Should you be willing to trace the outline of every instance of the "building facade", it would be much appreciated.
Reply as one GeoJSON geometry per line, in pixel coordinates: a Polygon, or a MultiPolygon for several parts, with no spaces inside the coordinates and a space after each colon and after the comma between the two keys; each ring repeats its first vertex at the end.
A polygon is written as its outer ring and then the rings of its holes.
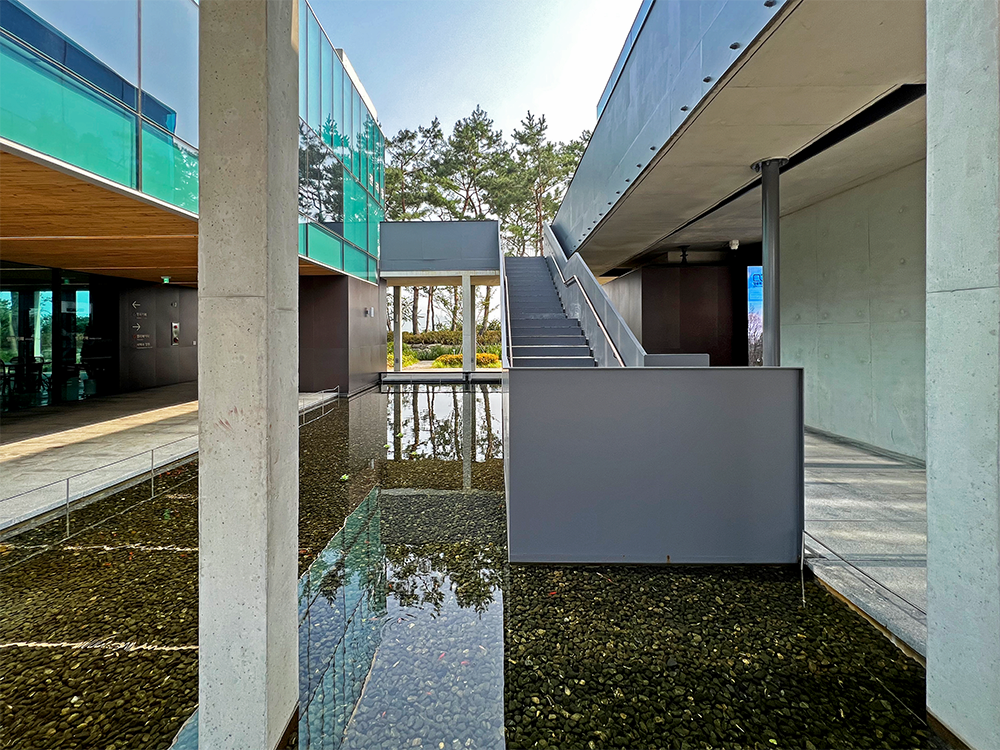
{"type": "MultiPolygon", "coordinates": [[[[0,230],[0,358],[3,362],[2,409],[15,409],[194,380],[197,375],[198,57],[199,6],[192,0],[144,0],[91,4],[45,0],[1,0],[0,13],[0,162],[4,215],[0,230]]],[[[378,298],[379,224],[384,216],[384,140],[374,107],[343,51],[334,48],[307,2],[300,1],[300,140],[299,249],[302,310],[302,388],[315,390],[338,387],[344,392],[364,386],[384,367],[384,326],[378,298]]]]}

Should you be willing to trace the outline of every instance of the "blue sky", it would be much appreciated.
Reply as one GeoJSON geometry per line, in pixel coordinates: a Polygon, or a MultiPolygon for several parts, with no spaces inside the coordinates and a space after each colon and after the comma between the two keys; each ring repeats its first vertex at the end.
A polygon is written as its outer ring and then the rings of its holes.
{"type": "Polygon", "coordinates": [[[438,115],[447,133],[458,118],[465,116],[479,103],[508,136],[528,110],[548,117],[550,138],[566,140],[595,125],[598,101],[637,12],[641,0],[309,0],[334,45],[343,47],[377,108],[384,132],[391,136],[404,127],[414,128],[438,115]]]}

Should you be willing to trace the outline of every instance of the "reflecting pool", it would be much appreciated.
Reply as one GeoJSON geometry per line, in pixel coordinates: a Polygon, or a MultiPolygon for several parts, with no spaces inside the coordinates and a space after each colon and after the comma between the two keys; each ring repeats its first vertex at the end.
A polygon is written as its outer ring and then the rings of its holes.
{"type": "MultiPolygon", "coordinates": [[[[374,390],[303,415],[300,436],[299,614],[300,719],[292,746],[313,750],[427,748],[805,748],[938,748],[923,719],[924,670],[812,580],[800,581],[798,569],[761,566],[537,566],[508,564],[503,486],[502,395],[496,386],[417,386],[374,390]]],[[[64,518],[0,541],[0,748],[194,749],[197,739],[197,513],[196,462],[159,476],[153,486],[132,487],[74,510],[68,530],[64,518]]]]}

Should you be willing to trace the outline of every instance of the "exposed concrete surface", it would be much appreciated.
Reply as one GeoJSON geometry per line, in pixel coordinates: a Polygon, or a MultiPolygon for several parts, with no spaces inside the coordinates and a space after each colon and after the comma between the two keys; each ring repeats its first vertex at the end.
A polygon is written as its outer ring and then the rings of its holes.
{"type": "Polygon", "coordinates": [[[868,614],[916,652],[926,655],[926,518],[925,471],[918,462],[877,453],[808,431],[805,440],[805,530],[818,544],[807,545],[822,555],[808,561],[815,574],[868,614]]]}
{"type": "Polygon", "coordinates": [[[805,368],[805,424],[916,458],[925,458],[924,404],[925,230],[924,164],[923,160],[782,218],[781,288],[782,364],[805,368]]]}
{"type": "Polygon", "coordinates": [[[274,750],[288,726],[298,701],[297,563],[298,439],[296,412],[298,370],[297,149],[298,4],[292,0],[201,0],[199,29],[200,201],[199,240],[200,345],[199,580],[199,746],[207,749],[274,750]]]}
{"type": "Polygon", "coordinates": [[[928,614],[927,705],[929,713],[972,749],[991,750],[1000,747],[1000,461],[1000,277],[1000,33],[1000,4],[995,0],[927,0],[927,316],[928,614]]]}

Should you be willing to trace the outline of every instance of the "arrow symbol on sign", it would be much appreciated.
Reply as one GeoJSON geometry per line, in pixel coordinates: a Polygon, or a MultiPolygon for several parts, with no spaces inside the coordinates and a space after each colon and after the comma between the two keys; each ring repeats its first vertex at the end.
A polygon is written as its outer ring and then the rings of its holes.
{"type": "Polygon", "coordinates": [[[141,330],[141,326],[137,323],[132,326],[133,330],[137,331],[141,330]]]}
{"type": "Polygon", "coordinates": [[[137,301],[133,301],[131,304],[131,306],[135,309],[136,309],[141,306],[139,302],[137,301]]]}

